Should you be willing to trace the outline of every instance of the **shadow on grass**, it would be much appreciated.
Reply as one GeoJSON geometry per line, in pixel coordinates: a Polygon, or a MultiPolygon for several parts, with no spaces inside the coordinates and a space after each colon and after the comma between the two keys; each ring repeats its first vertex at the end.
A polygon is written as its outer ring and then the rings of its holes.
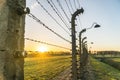
{"type": "Polygon", "coordinates": [[[111,66],[104,63],[100,62],[97,60],[91,57],[91,59],[90,57],[92,67],[95,75],[95,80],[120,80],[120,71],[112,67],[111,66]]]}

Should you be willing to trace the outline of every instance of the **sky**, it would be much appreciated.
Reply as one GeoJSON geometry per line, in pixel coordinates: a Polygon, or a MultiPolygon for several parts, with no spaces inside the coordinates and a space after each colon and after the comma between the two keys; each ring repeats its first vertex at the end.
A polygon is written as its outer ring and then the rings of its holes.
{"type": "MultiPolygon", "coordinates": [[[[99,51],[104,50],[115,50],[120,51],[120,36],[119,38],[120,30],[120,9],[119,11],[120,5],[120,0],[79,0],[79,5],[77,1],[78,0],[75,0],[77,9],[75,7],[74,0],[70,0],[73,8],[73,11],[72,8],[70,6],[69,0],[66,0],[67,1],[71,11],[72,12],[70,13],[68,8],[64,0],[59,0],[63,7],[69,18],[69,21],[68,21],[65,15],[61,9],[57,2],[57,0],[52,0],[60,12],[63,16],[69,27],[70,28],[71,28],[71,24],[72,23],[68,22],[71,21],[71,14],[72,13],[73,14],[76,10],[81,8],[81,6],[84,10],[84,13],[79,15],[79,18],[77,15],[76,20],[76,29],[77,33],[76,34],[76,38],[78,38],[79,33],[82,29],[91,27],[94,22],[95,22],[102,26],[99,28],[93,28],[86,31],[82,36],[83,37],[87,36],[88,48],[92,47],[91,50],[99,51]],[[90,44],[92,42],[95,44],[90,44]],[[80,8],[79,6],[80,3],[80,8]]],[[[43,26],[28,16],[26,15],[25,33],[25,37],[37,40],[42,41],[53,44],[69,48],[71,49],[71,44],[63,40],[51,32],[43,26]]],[[[44,23],[56,32],[61,35],[65,38],[71,41],[71,38],[69,34],[68,34],[57,24],[56,23],[43,9],[36,1],[37,0],[26,0],[27,4],[25,5],[30,8],[31,13],[35,15],[38,18],[44,23]]],[[[37,43],[30,41],[25,40],[25,50],[34,50],[32,51],[39,50],[37,49],[41,46],[44,46],[48,48],[48,50],[57,51],[67,51],[64,49],[46,45],[45,44],[37,43]]],[[[67,28],[56,14],[51,7],[47,2],[47,0],[39,0],[41,3],[56,20],[71,34],[71,33],[67,28]]],[[[78,44],[77,40],[76,43],[78,44]]]]}

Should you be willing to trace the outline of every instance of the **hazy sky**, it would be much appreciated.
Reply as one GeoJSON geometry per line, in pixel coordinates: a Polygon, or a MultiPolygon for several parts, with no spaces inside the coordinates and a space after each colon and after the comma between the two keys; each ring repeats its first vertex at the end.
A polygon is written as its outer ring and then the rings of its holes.
{"type": "MultiPolygon", "coordinates": [[[[80,22],[75,21],[78,26],[76,26],[77,36],[76,36],[78,39],[78,34],[81,30],[81,28],[84,28],[91,27],[91,25],[95,22],[96,22],[102,26],[100,28],[88,30],[87,32],[83,34],[83,38],[85,36],[87,36],[88,45],[92,47],[92,50],[119,50],[120,52],[120,36],[119,38],[120,30],[120,9],[119,11],[120,5],[120,0],[79,0],[80,4],[80,7],[83,7],[84,11],[84,13],[79,15],[79,19],[77,16],[77,20],[80,22]],[[94,42],[95,43],[91,45],[90,42],[94,42]],[[80,17],[80,21],[79,20],[80,17]]],[[[27,16],[26,17],[26,22],[25,37],[26,37],[42,41],[58,45],[63,46],[69,48],[71,48],[71,44],[63,40],[48,30],[31,18],[27,16]]],[[[37,4],[36,0],[25,0],[27,1],[27,5],[30,9],[32,14],[33,14],[37,17],[48,26],[56,32],[58,33],[67,39],[71,41],[71,39],[69,35],[57,24],[55,22],[40,6],[41,5],[37,4]]],[[[30,50],[38,50],[36,49],[40,46],[47,46],[49,50],[62,50],[62,49],[50,46],[29,41],[26,40],[25,43],[25,49],[30,50]]],[[[57,21],[70,33],[71,33],[62,22],[60,19],[52,9],[50,5],[47,2],[47,0],[39,0],[42,4],[49,12],[53,16],[54,16],[57,21]]],[[[71,20],[71,15],[64,0],[59,0],[62,4],[62,5],[70,20],[71,20]]],[[[60,12],[64,17],[68,25],[71,26],[70,22],[68,22],[68,21],[57,2],[57,0],[52,0],[55,4],[59,10],[60,12]]],[[[73,12],[71,8],[71,11],[73,13],[76,11],[74,3],[74,0],[70,0],[72,4],[74,10],[73,12]]],[[[79,6],[77,0],[75,0],[77,9],[79,8],[79,6]]],[[[65,0],[68,2],[70,8],[69,0],[65,0]]]]}

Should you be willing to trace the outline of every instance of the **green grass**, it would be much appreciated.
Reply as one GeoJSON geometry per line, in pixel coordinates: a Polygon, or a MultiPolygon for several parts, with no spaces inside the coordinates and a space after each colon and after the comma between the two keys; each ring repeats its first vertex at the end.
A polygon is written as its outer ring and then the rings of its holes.
{"type": "Polygon", "coordinates": [[[24,70],[25,80],[52,80],[52,78],[53,78],[61,72],[70,66],[71,63],[70,60],[71,59],[70,56],[53,56],[47,57],[43,56],[43,57],[28,58],[25,59],[25,65],[24,70]]]}
{"type": "Polygon", "coordinates": [[[91,64],[93,68],[93,70],[95,73],[95,80],[120,80],[120,71],[104,63],[98,61],[98,60],[91,58],[90,57],[91,61],[91,64]]]}
{"type": "Polygon", "coordinates": [[[112,60],[116,62],[120,62],[120,58],[112,58],[112,60]]]}
{"type": "Polygon", "coordinates": [[[104,58],[103,62],[110,65],[119,70],[120,70],[120,58],[104,58]]]}

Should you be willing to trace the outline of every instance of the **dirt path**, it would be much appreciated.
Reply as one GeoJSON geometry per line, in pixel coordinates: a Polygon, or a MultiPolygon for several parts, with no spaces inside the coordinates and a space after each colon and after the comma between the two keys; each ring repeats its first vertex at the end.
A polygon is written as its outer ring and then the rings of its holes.
{"type": "Polygon", "coordinates": [[[71,71],[70,68],[67,68],[65,71],[61,72],[58,76],[53,79],[54,80],[71,80],[71,73],[70,75],[71,71]]]}

